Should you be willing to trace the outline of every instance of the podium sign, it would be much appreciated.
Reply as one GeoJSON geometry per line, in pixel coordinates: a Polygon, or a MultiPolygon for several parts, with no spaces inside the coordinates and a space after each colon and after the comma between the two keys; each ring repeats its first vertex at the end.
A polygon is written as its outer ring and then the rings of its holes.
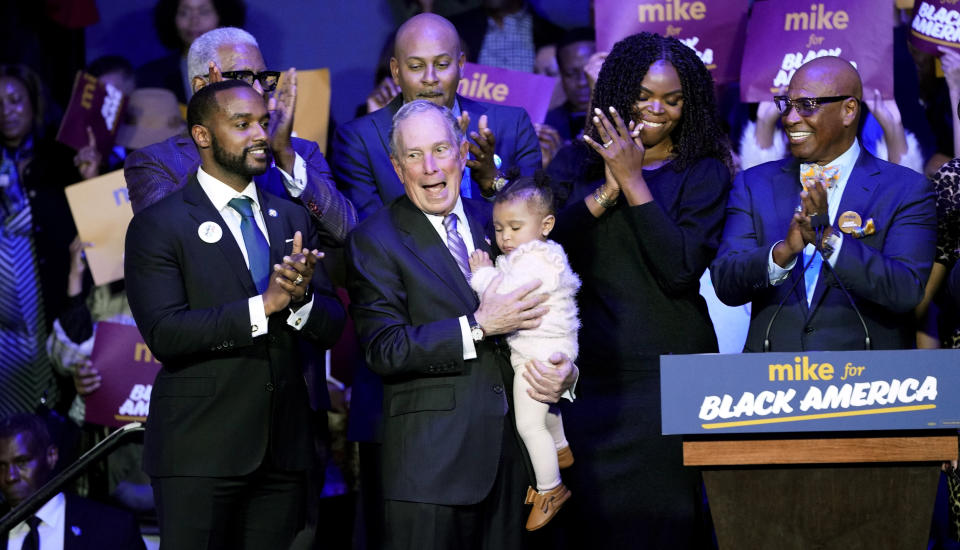
{"type": "Polygon", "coordinates": [[[679,355],[661,356],[662,430],[664,434],[705,434],[940,429],[960,427],[960,350],[890,350],[880,351],[679,355]]]}

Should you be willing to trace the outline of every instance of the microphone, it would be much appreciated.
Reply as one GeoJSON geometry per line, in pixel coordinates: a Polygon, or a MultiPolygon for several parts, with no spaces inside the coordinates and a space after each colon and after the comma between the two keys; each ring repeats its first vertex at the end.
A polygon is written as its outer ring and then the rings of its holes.
{"type": "MultiPolygon", "coordinates": [[[[864,349],[868,351],[872,349],[872,343],[868,328],[862,315],[854,300],[844,285],[829,261],[824,260],[824,263],[827,267],[830,274],[836,282],[856,314],[862,326],[864,334],[864,349]]],[[[822,230],[818,229],[816,245],[818,251],[822,253],[822,238],[821,236],[822,230]]]]}
{"type": "Polygon", "coordinates": [[[812,255],[801,271],[801,275],[797,277],[793,284],[778,304],[766,328],[764,336],[763,347],[763,352],[770,352],[771,350],[770,335],[771,329],[775,320],[779,314],[786,301],[795,290],[799,282],[804,280],[804,273],[810,266],[815,256],[812,255]]]}

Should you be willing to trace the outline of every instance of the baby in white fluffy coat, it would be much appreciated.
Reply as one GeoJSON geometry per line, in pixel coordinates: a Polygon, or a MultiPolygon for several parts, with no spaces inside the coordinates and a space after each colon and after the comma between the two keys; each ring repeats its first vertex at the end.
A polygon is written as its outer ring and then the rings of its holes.
{"type": "Polygon", "coordinates": [[[471,286],[481,295],[496,277],[503,275],[496,292],[508,293],[537,278],[543,283],[535,292],[547,293],[549,297],[544,304],[549,307],[539,327],[517,331],[507,337],[515,374],[513,388],[516,425],[530,456],[537,482],[537,491],[528,491],[527,504],[535,504],[526,525],[530,531],[546,525],[570,494],[561,481],[559,467],[572,465],[572,455],[565,437],[559,411],[530,397],[526,390],[531,387],[522,375],[526,363],[533,359],[546,362],[552,353],[560,351],[575,361],[578,350],[577,337],[579,322],[575,297],[581,283],[571,269],[562,247],[547,238],[554,225],[553,197],[549,188],[536,182],[531,178],[521,178],[507,187],[498,195],[493,208],[493,220],[498,247],[504,254],[498,257],[495,267],[485,252],[477,251],[470,258],[471,286]]]}

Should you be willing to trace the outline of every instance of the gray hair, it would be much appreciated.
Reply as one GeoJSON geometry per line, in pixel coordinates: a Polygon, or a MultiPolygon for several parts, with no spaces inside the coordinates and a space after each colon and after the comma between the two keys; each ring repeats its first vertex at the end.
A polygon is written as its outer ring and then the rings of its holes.
{"type": "Polygon", "coordinates": [[[444,106],[439,106],[427,100],[416,100],[403,105],[393,117],[390,135],[390,154],[395,160],[400,160],[401,146],[397,128],[401,122],[415,115],[433,111],[440,115],[447,127],[447,131],[453,145],[458,148],[464,140],[464,134],[457,120],[453,115],[450,109],[444,106]]]}
{"type": "Polygon", "coordinates": [[[221,46],[229,44],[247,44],[259,50],[259,46],[255,38],[245,30],[234,27],[222,27],[208,31],[195,39],[189,49],[187,59],[188,71],[190,80],[197,76],[207,78],[209,61],[213,61],[222,68],[222,64],[217,51],[221,46]]]}

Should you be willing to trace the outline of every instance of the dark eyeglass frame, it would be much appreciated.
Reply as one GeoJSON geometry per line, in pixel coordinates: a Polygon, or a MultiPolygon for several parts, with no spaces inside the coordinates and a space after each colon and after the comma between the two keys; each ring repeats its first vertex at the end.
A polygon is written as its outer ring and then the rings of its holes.
{"type": "Polygon", "coordinates": [[[240,70],[236,71],[222,71],[221,73],[224,79],[234,79],[243,80],[252,86],[254,81],[259,81],[264,92],[271,92],[277,87],[281,73],[280,71],[275,71],[265,70],[258,73],[248,70],[240,70]]]}
{"type": "Polygon", "coordinates": [[[849,99],[857,99],[849,95],[844,95],[840,96],[811,97],[804,97],[795,99],[791,99],[787,96],[774,96],[774,101],[782,116],[787,116],[792,108],[796,108],[799,115],[803,117],[811,116],[816,113],[820,106],[824,104],[842,101],[849,99]]]}

